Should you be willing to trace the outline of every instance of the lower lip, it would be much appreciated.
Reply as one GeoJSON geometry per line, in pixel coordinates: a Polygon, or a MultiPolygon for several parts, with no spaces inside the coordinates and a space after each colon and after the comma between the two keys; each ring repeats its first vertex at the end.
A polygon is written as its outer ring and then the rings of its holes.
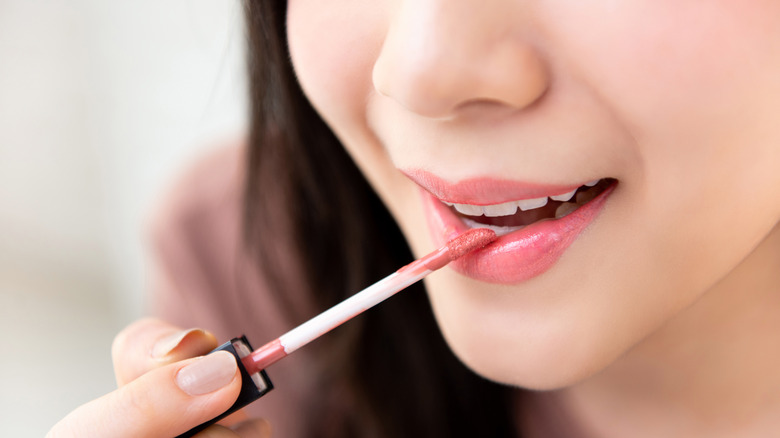
{"type": "MultiPolygon", "coordinates": [[[[595,198],[566,216],[558,219],[550,219],[537,222],[500,237],[492,243],[452,262],[450,266],[458,272],[471,278],[482,281],[501,284],[515,284],[535,277],[550,269],[587,226],[593,222],[617,184],[612,184],[595,198]]],[[[455,213],[428,192],[423,191],[425,207],[430,232],[437,246],[442,245],[456,236],[470,229],[455,213]]]]}

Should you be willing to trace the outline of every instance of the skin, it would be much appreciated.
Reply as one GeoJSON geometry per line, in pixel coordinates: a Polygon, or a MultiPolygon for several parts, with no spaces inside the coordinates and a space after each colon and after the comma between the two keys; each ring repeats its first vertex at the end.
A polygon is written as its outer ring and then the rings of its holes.
{"type": "MultiPolygon", "coordinates": [[[[422,255],[433,249],[417,187],[398,169],[424,169],[452,182],[484,176],[547,184],[578,184],[606,176],[620,181],[602,213],[548,272],[516,285],[497,285],[475,281],[445,269],[426,279],[437,320],[453,351],[474,371],[497,382],[546,391],[526,395],[519,422],[525,436],[555,436],[536,413],[553,403],[557,422],[569,428],[563,436],[771,436],[780,426],[776,413],[780,403],[780,354],[775,337],[780,329],[780,226],[780,128],[773,118],[780,106],[780,5],[772,0],[739,2],[715,1],[548,2],[419,0],[415,1],[292,0],[288,11],[290,48],[297,75],[309,99],[336,133],[394,215],[416,254],[422,255]]],[[[48,436],[174,436],[226,410],[239,392],[237,377],[208,393],[190,396],[176,384],[179,372],[217,345],[213,335],[148,319],[132,324],[117,337],[113,352],[119,389],[77,409],[52,428],[48,436]]],[[[232,426],[210,426],[200,436],[270,436],[269,423],[252,419],[232,426]]]]}
{"type": "Polygon", "coordinates": [[[393,214],[418,257],[433,248],[417,186],[398,169],[424,169],[452,182],[484,176],[547,184],[578,184],[608,176],[620,181],[603,211],[548,272],[516,285],[481,283],[446,269],[426,280],[437,320],[451,348],[466,365],[489,379],[526,388],[549,390],[536,396],[557,403],[582,436],[747,436],[763,436],[780,426],[775,418],[780,398],[780,350],[775,339],[780,327],[780,201],[780,80],[780,3],[768,0],[586,2],[397,0],[376,2],[292,0],[288,10],[288,33],[293,64],[306,95],[340,139],[393,214]]]}
{"type": "MultiPolygon", "coordinates": [[[[112,352],[118,389],[76,409],[54,426],[47,434],[47,438],[84,437],[149,437],[176,436],[225,412],[233,403],[240,392],[241,378],[232,356],[228,356],[225,384],[203,394],[191,395],[177,384],[177,376],[183,368],[214,356],[192,358],[207,353],[217,347],[217,339],[211,334],[199,329],[185,330],[155,319],[143,319],[130,325],[117,336],[112,347],[112,352]]],[[[261,438],[271,436],[271,428],[268,422],[262,419],[247,420],[241,411],[224,420],[231,425],[213,425],[197,434],[196,438],[261,438]]]]}

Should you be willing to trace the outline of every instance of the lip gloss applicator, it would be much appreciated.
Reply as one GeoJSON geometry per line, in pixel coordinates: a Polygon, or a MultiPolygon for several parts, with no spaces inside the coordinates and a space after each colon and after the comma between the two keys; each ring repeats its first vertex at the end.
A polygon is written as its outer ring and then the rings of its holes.
{"type": "Polygon", "coordinates": [[[485,246],[497,238],[496,233],[492,230],[484,228],[476,228],[465,232],[456,237],[440,248],[401,268],[395,272],[291,330],[276,339],[253,351],[246,337],[235,338],[212,351],[229,351],[236,357],[242,377],[242,389],[236,402],[228,411],[208,422],[200,425],[177,437],[182,438],[189,437],[261,397],[271,390],[273,386],[264,369],[305,345],[425,277],[456,259],[485,246]]]}

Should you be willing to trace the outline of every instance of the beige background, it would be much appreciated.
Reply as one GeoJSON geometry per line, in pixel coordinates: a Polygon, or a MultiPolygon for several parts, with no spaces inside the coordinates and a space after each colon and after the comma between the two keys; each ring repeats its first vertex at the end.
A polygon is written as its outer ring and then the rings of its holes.
{"type": "Polygon", "coordinates": [[[109,346],[116,331],[143,313],[143,295],[149,278],[143,251],[143,218],[153,200],[179,167],[200,150],[244,129],[245,92],[241,6],[237,0],[0,0],[0,327],[3,346],[0,361],[0,436],[42,436],[56,421],[78,405],[114,388],[109,346]]]}

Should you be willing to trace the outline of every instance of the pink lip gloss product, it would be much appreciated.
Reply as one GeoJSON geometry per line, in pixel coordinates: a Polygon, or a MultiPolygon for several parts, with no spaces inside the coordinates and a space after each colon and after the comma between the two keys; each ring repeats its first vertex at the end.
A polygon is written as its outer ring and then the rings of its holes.
{"type": "Polygon", "coordinates": [[[176,438],[190,437],[217,421],[234,412],[266,394],[273,386],[264,369],[298,349],[395,294],[455,260],[473,251],[484,247],[498,238],[493,230],[477,228],[462,233],[438,249],[402,268],[381,280],[254,351],[245,337],[235,338],[213,351],[229,350],[236,357],[242,376],[242,389],[236,402],[230,409],[215,419],[200,425],[176,438]]]}
{"type": "Polygon", "coordinates": [[[496,238],[496,234],[491,230],[481,228],[468,231],[450,241],[439,249],[410,264],[297,327],[253,352],[241,360],[250,373],[263,369],[329,331],[418,281],[452,261],[474,250],[485,246],[496,238]]]}

